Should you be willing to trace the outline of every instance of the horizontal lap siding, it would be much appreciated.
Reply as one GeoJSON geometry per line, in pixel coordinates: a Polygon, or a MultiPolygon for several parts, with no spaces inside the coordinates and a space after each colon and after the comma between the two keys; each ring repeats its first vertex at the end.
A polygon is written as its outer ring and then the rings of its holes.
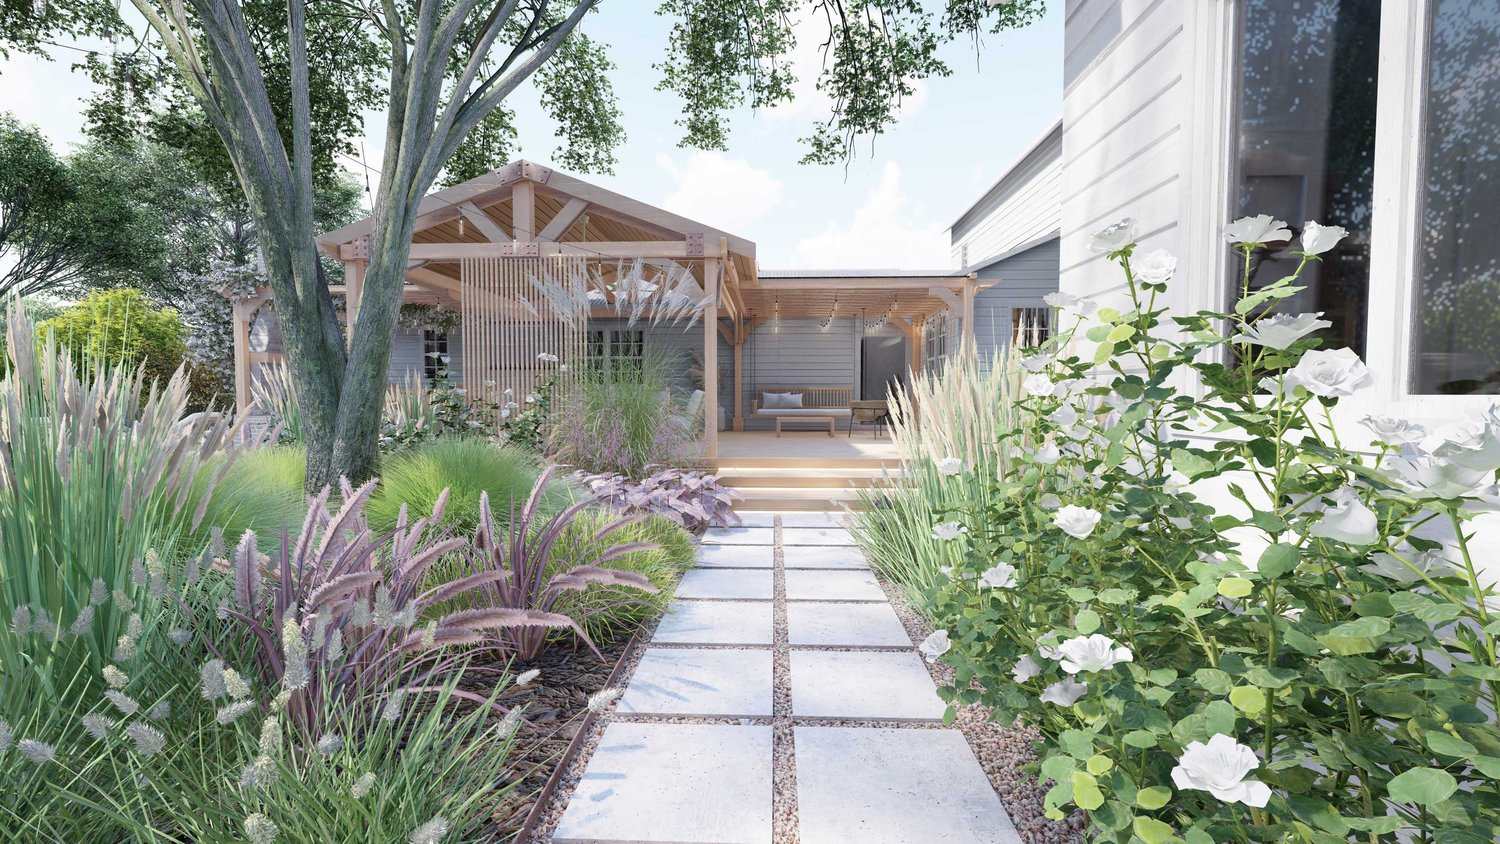
{"type": "MultiPolygon", "coordinates": [[[[774,421],[751,416],[753,403],[762,387],[845,386],[858,390],[857,352],[859,319],[838,318],[825,330],[821,318],[782,318],[776,327],[770,322],[763,323],[752,333],[745,346],[742,368],[743,408],[746,430],[774,428],[774,421]]],[[[720,350],[721,362],[728,361],[730,376],[721,381],[720,391],[729,413],[733,407],[732,350],[724,344],[720,350]]]]}
{"type": "Polygon", "coordinates": [[[1061,130],[1051,131],[965,213],[953,227],[950,238],[952,259],[955,266],[973,267],[1056,232],[1060,224],[1060,158],[1062,145],[1061,130]]]}
{"type": "MultiPolygon", "coordinates": [[[[425,366],[424,337],[423,331],[398,327],[394,334],[387,380],[390,385],[404,383],[408,373],[422,374],[425,366]]],[[[448,334],[448,346],[450,379],[457,383],[462,382],[463,375],[462,362],[462,337],[460,331],[456,330],[448,334]]]]}
{"type": "Polygon", "coordinates": [[[1119,268],[1088,252],[1087,245],[1093,232],[1126,216],[1138,219],[1144,249],[1161,248],[1180,254],[1179,229],[1186,154],[1182,141],[1189,96],[1184,81],[1188,47],[1183,28],[1186,3],[1200,0],[1084,0],[1070,6],[1065,39],[1065,78],[1061,189],[1060,288],[1065,291],[1098,299],[1103,304],[1117,304],[1124,298],[1119,268]]]}
{"type": "Polygon", "coordinates": [[[983,360],[987,360],[995,351],[1008,349],[1013,328],[1011,319],[1013,308],[1045,307],[1044,296],[1058,289],[1059,269],[1059,241],[1054,238],[989,266],[977,270],[980,281],[999,279],[993,286],[977,295],[975,302],[975,338],[983,360]]]}

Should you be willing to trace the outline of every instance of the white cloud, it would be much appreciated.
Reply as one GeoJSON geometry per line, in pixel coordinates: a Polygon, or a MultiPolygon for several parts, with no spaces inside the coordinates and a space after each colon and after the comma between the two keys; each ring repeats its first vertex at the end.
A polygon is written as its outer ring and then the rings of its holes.
{"type": "Polygon", "coordinates": [[[674,187],[661,201],[662,208],[737,235],[751,236],[754,224],[764,219],[783,204],[785,184],[772,176],[769,171],[754,167],[745,158],[727,156],[719,152],[695,151],[680,163],[667,154],[657,154],[656,163],[674,181],[674,187]]]}
{"type": "Polygon", "coordinates": [[[821,232],[802,238],[795,249],[800,267],[812,268],[945,269],[951,263],[946,229],[921,207],[915,205],[901,187],[901,168],[893,161],[886,161],[880,183],[868,193],[862,205],[856,209],[848,223],[830,222],[821,232]]]}
{"type": "Polygon", "coordinates": [[[0,60],[0,111],[12,111],[22,123],[36,125],[53,143],[58,154],[66,153],[71,145],[82,141],[82,111],[85,99],[97,89],[84,75],[71,70],[72,59],[64,54],[55,62],[41,57],[13,52],[8,59],[0,60]]]}

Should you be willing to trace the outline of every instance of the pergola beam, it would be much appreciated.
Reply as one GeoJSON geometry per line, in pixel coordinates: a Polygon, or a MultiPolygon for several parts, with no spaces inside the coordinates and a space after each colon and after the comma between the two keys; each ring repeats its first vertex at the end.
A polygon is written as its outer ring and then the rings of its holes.
{"type": "Polygon", "coordinates": [[[568,199],[563,207],[536,236],[537,240],[547,242],[559,241],[567,231],[583,214],[589,207],[589,202],[576,196],[568,199]]]}
{"type": "Polygon", "coordinates": [[[512,239],[504,230],[502,226],[487,214],[471,203],[464,203],[458,206],[458,211],[467,222],[472,225],[491,242],[496,243],[508,242],[512,239]]]}
{"type": "MultiPolygon", "coordinates": [[[[456,262],[469,258],[536,257],[568,256],[598,259],[675,259],[702,258],[701,246],[695,247],[687,241],[603,241],[599,242],[529,243],[413,243],[410,249],[410,259],[437,263],[456,262]]],[[[340,247],[341,260],[354,260],[360,255],[355,244],[346,244],[340,247]]]]}

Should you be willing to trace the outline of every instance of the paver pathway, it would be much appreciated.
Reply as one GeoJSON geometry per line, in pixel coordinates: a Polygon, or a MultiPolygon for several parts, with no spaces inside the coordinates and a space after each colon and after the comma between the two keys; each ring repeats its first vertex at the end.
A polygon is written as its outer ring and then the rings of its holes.
{"type": "Polygon", "coordinates": [[[961,732],[940,726],[944,709],[918,653],[859,551],[832,513],[745,514],[744,528],[710,530],[700,546],[699,566],[689,573],[636,668],[554,833],[553,842],[672,842],[676,844],[1011,844],[1020,838],[961,732]]]}

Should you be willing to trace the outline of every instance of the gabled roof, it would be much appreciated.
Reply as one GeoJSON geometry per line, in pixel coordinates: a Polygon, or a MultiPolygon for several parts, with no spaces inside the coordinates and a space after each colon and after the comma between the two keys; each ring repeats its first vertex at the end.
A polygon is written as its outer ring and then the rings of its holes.
{"type": "MultiPolygon", "coordinates": [[[[512,187],[522,179],[535,184],[535,240],[545,242],[603,242],[672,240],[701,236],[710,249],[716,249],[720,238],[726,239],[731,253],[753,261],[756,246],[752,241],[639,201],[534,162],[518,160],[469,181],[428,195],[420,204],[414,243],[449,243],[498,241],[513,239],[512,187]]],[[[373,217],[367,217],[316,238],[323,252],[337,255],[339,246],[353,242],[373,231],[373,217]]]]}

